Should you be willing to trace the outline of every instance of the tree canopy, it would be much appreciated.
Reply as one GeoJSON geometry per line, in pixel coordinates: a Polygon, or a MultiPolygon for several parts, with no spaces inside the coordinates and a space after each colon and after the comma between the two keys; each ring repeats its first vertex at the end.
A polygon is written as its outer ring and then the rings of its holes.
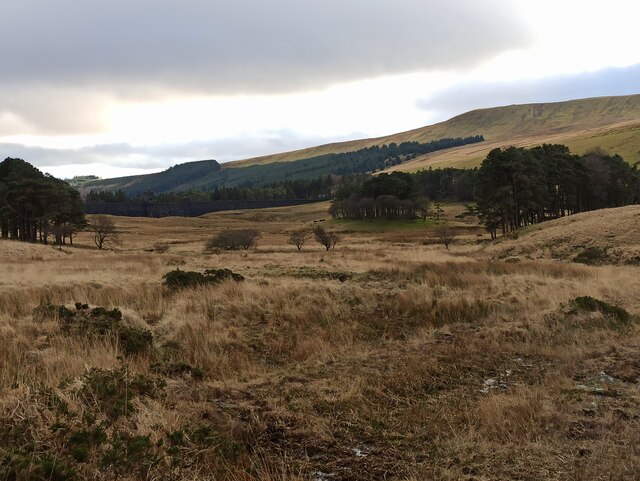
{"type": "Polygon", "coordinates": [[[640,173],[637,165],[630,165],[617,155],[612,156],[598,149],[581,156],[573,155],[565,145],[544,144],[530,149],[513,147],[492,150],[479,168],[470,170],[449,168],[408,173],[402,172],[384,173],[371,177],[357,178],[352,182],[344,182],[337,190],[330,212],[332,216],[356,220],[370,219],[379,217],[411,219],[424,216],[431,201],[451,201],[466,202],[475,201],[476,209],[481,221],[494,238],[499,230],[504,233],[532,224],[576,213],[610,207],[617,207],[640,202],[640,173]]]}
{"type": "Polygon", "coordinates": [[[565,145],[544,144],[530,149],[512,147],[492,150],[478,170],[475,182],[475,194],[479,216],[489,232],[495,237],[498,230],[504,233],[532,224],[581,212],[604,208],[621,206],[640,202],[640,172],[617,155],[611,156],[597,149],[582,156],[572,155],[565,145]]]}
{"type": "Polygon", "coordinates": [[[15,158],[6,158],[0,165],[0,229],[1,237],[23,241],[49,243],[49,236],[53,236],[56,244],[72,243],[73,236],[85,225],[84,206],[79,193],[65,182],[43,173],[24,160],[15,158]]]}

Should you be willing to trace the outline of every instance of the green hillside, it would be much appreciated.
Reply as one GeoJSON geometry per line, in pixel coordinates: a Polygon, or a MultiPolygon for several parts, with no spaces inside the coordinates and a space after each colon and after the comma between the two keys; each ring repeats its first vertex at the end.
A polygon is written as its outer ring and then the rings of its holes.
{"type": "Polygon", "coordinates": [[[491,149],[511,145],[526,147],[547,143],[564,143],[575,153],[580,154],[595,147],[600,147],[612,154],[617,153],[630,162],[640,161],[640,95],[593,98],[561,102],[505,106],[471,111],[437,124],[383,137],[336,143],[218,165],[215,161],[193,162],[179,165],[161,173],[104,180],[85,184],[81,190],[122,190],[138,193],[148,189],[158,192],[196,190],[212,190],[219,186],[260,185],[286,179],[311,178],[323,175],[376,170],[380,166],[356,165],[358,160],[352,156],[335,156],[380,146],[410,142],[429,143],[439,139],[460,138],[482,135],[486,141],[479,143],[468,143],[419,155],[409,161],[385,163],[382,167],[391,170],[413,171],[430,167],[473,167],[479,165],[491,149]]]}
{"type": "Polygon", "coordinates": [[[244,167],[221,169],[216,161],[203,161],[181,164],[160,173],[88,182],[81,187],[85,193],[91,190],[121,190],[128,194],[138,195],[148,190],[158,193],[186,191],[199,191],[210,192],[222,187],[248,187],[262,186],[285,180],[314,179],[332,174],[341,175],[379,171],[388,167],[430,152],[439,151],[467,144],[484,142],[483,136],[471,136],[463,138],[446,138],[424,143],[410,142],[371,147],[349,152],[334,154],[326,154],[291,162],[279,162],[249,165],[244,167]]]}
{"type": "MultiPolygon", "coordinates": [[[[223,164],[223,169],[264,163],[290,161],[330,153],[351,151],[370,146],[411,141],[423,142],[439,138],[454,137],[463,137],[479,134],[483,135],[488,142],[501,142],[500,146],[515,141],[525,142],[529,139],[545,137],[553,137],[555,141],[578,139],[585,145],[592,146],[586,139],[594,136],[597,142],[601,136],[605,137],[610,132],[625,131],[628,123],[635,124],[635,132],[629,132],[618,137],[618,142],[609,142],[613,153],[618,153],[637,154],[638,150],[634,147],[626,148],[629,143],[640,144],[637,133],[640,126],[640,95],[592,98],[552,103],[525,104],[474,110],[433,125],[382,137],[330,144],[223,164]]],[[[436,154],[445,159],[451,152],[436,154]]],[[[579,151],[574,144],[571,150],[579,151]]]]}
{"type": "Polygon", "coordinates": [[[156,192],[187,190],[191,189],[191,184],[202,178],[206,178],[210,176],[221,176],[221,166],[216,160],[203,160],[176,165],[164,171],[158,173],[114,178],[88,182],[84,183],[79,189],[83,192],[87,192],[93,189],[98,190],[120,190],[140,193],[149,190],[156,192]]]}

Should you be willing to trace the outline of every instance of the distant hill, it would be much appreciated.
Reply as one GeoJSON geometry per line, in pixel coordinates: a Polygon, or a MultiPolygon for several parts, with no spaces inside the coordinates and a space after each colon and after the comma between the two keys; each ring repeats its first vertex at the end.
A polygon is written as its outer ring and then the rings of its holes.
{"type": "Polygon", "coordinates": [[[510,145],[529,147],[546,143],[559,143],[567,145],[573,153],[580,154],[599,146],[611,154],[619,154],[626,160],[632,163],[640,160],[640,95],[593,98],[552,103],[517,105],[476,110],[457,116],[445,122],[413,131],[397,134],[398,138],[420,138],[425,135],[436,135],[443,131],[453,135],[464,135],[465,131],[474,130],[484,135],[486,142],[481,145],[459,147],[446,152],[439,152],[420,157],[400,166],[395,166],[391,170],[415,170],[428,167],[471,167],[479,165],[491,149],[510,145]]]}
{"type": "Polygon", "coordinates": [[[547,143],[563,143],[570,147],[572,152],[580,154],[594,147],[601,147],[611,153],[617,153],[630,162],[640,161],[640,95],[593,98],[560,102],[505,106],[471,111],[440,123],[383,137],[328,144],[299,150],[226,163],[219,167],[216,161],[202,161],[216,164],[217,169],[195,162],[178,165],[163,173],[105,180],[85,184],[82,190],[97,189],[140,191],[149,188],[155,192],[187,190],[209,190],[223,184],[231,186],[248,182],[254,185],[297,176],[311,177],[330,173],[327,163],[309,161],[330,154],[351,152],[370,147],[408,142],[428,142],[440,139],[482,135],[486,141],[446,149],[418,156],[412,160],[391,166],[387,170],[413,171],[430,167],[471,167],[479,165],[491,149],[510,145],[531,146],[547,143]],[[180,169],[179,181],[171,180],[178,172],[171,169],[180,169]]]}
{"type": "MultiPolygon", "coordinates": [[[[433,125],[382,137],[328,144],[294,151],[253,158],[224,164],[224,168],[297,160],[327,153],[346,152],[376,145],[414,141],[422,142],[445,137],[463,137],[479,134],[485,137],[487,144],[453,148],[449,151],[430,154],[426,158],[437,158],[439,163],[445,163],[452,153],[459,150],[472,155],[471,163],[478,163],[495,144],[501,145],[533,146],[548,140],[567,144],[573,152],[581,153],[595,146],[600,146],[629,160],[637,159],[640,154],[640,95],[590,98],[563,102],[514,105],[474,110],[433,125]]],[[[403,170],[421,163],[417,158],[414,162],[396,166],[392,170],[403,170]]],[[[462,162],[458,155],[451,158],[457,167],[462,162]]]]}
{"type": "Polygon", "coordinates": [[[216,160],[202,160],[176,165],[164,171],[158,173],[114,178],[87,182],[80,186],[81,192],[87,192],[92,189],[99,190],[120,190],[139,193],[149,190],[156,193],[172,191],[193,190],[191,186],[200,179],[213,175],[221,175],[221,166],[216,160]]]}
{"type": "Polygon", "coordinates": [[[135,195],[150,190],[156,193],[190,191],[210,192],[220,187],[254,187],[267,185],[285,180],[317,179],[329,175],[340,175],[380,171],[388,167],[427,153],[473,143],[483,142],[484,138],[480,135],[461,138],[445,138],[423,143],[411,142],[370,147],[343,153],[331,153],[289,162],[277,162],[236,167],[222,168],[214,161],[204,161],[181,164],[160,173],[87,182],[80,189],[85,192],[92,190],[121,190],[126,193],[135,195]]]}

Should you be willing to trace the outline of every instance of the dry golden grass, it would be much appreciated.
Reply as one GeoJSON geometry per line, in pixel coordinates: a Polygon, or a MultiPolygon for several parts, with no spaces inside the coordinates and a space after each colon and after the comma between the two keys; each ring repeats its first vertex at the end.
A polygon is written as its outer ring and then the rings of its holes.
{"type": "Polygon", "coordinates": [[[640,263],[640,208],[636,205],[613,209],[605,209],[595,212],[580,214],[559,219],[551,223],[534,225],[519,233],[518,243],[505,239],[488,247],[485,251],[496,258],[515,256],[532,259],[551,258],[570,260],[588,248],[602,250],[605,264],[625,264],[636,265],[640,263]]]}
{"type": "MultiPolygon", "coordinates": [[[[571,243],[603,240],[622,252],[638,250],[637,207],[608,210],[550,222],[514,239],[478,243],[474,227],[447,251],[441,245],[425,243],[413,230],[387,236],[374,232],[347,232],[332,252],[310,242],[300,253],[286,242],[287,233],[326,217],[322,205],[261,211],[220,213],[194,219],[115,219],[124,241],[115,251],[98,252],[83,235],[61,251],[49,246],[0,242],[0,474],[16,449],[28,452],[34,466],[49,454],[60,466],[73,465],[77,479],[212,479],[244,480],[469,479],[635,479],[639,469],[640,370],[639,267],[633,264],[590,266],[567,262],[571,255],[550,256],[544,245],[571,252],[571,243]],[[128,357],[115,336],[79,338],[64,333],[55,318],[33,317],[32,310],[43,303],[72,306],[76,302],[122,310],[125,323],[150,330],[154,337],[152,351],[128,357]],[[100,393],[90,390],[94,368],[123,375],[125,380],[141,375],[167,384],[145,394],[128,393],[131,411],[111,422],[100,393]],[[185,271],[227,267],[246,276],[246,280],[167,293],[161,284],[163,274],[177,267],[185,271]],[[203,254],[204,241],[222,228],[257,227],[264,233],[255,251],[203,254]],[[127,471],[101,457],[125,436],[148,436],[150,445],[127,471]],[[583,312],[570,306],[572,298],[588,295],[627,309],[633,317],[629,323],[617,324],[600,312],[583,312]],[[108,440],[91,447],[84,463],[70,457],[71,433],[103,425],[108,440]],[[204,377],[164,370],[179,363],[200,369],[204,377]],[[149,252],[158,241],[170,245],[167,253],[149,252]]],[[[42,479],[35,468],[17,473],[17,479],[42,479]]]]}

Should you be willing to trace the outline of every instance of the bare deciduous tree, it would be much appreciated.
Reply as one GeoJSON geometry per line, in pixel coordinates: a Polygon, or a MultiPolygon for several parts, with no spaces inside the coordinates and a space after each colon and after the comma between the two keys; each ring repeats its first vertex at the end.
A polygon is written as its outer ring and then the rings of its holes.
{"type": "Polygon", "coordinates": [[[288,242],[293,245],[297,247],[298,251],[300,251],[305,243],[309,236],[309,232],[301,230],[291,232],[288,242]]]}
{"type": "Polygon", "coordinates": [[[262,235],[256,229],[229,229],[221,232],[216,236],[205,243],[205,250],[210,251],[214,251],[215,249],[230,250],[247,250],[255,246],[257,241],[262,235]]]}
{"type": "Polygon", "coordinates": [[[455,240],[456,234],[446,222],[437,227],[435,231],[437,237],[443,245],[444,244],[447,250],[449,249],[449,245],[455,240]]]}
{"type": "Polygon", "coordinates": [[[330,232],[326,231],[322,226],[316,226],[313,231],[314,236],[317,242],[323,245],[327,251],[334,247],[341,238],[334,232],[330,232]]]}
{"type": "Polygon", "coordinates": [[[103,215],[95,215],[88,223],[87,228],[97,247],[101,250],[104,248],[107,243],[119,243],[119,234],[114,222],[110,217],[103,215]]]}

